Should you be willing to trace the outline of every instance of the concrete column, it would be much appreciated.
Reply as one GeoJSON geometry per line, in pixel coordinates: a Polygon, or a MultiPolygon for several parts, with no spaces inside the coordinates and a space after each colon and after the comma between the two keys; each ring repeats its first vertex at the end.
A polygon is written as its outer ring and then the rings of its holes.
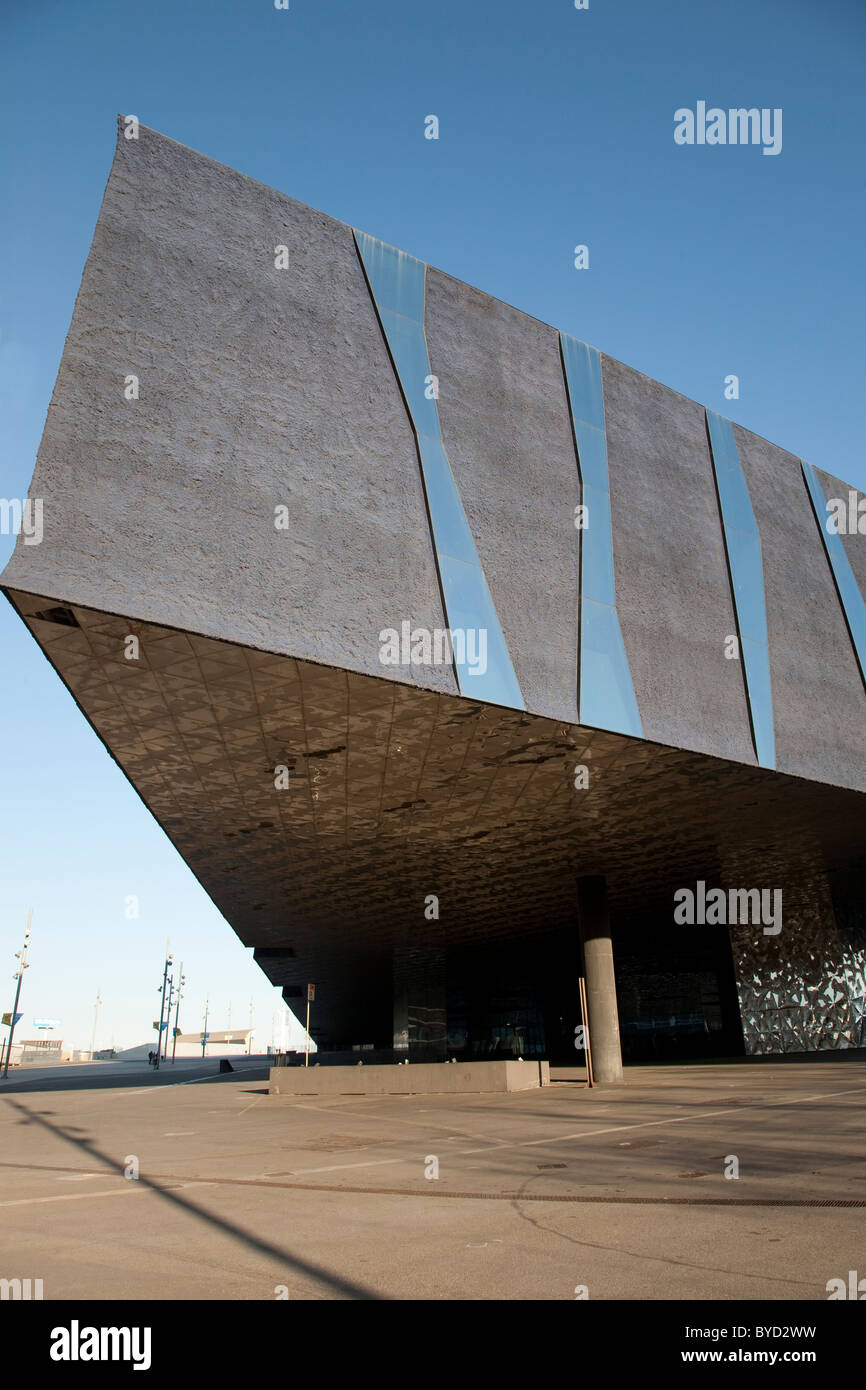
{"type": "Polygon", "coordinates": [[[583,953],[589,1020],[590,1041],[594,1079],[600,1083],[622,1083],[623,1077],[613,957],[605,880],[603,876],[586,876],[578,879],[577,890],[579,929],[583,953]]]}

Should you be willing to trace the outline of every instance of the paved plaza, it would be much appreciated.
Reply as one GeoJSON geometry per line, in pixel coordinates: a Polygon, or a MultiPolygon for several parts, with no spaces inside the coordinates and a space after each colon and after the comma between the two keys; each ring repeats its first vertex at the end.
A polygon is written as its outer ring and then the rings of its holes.
{"type": "Polygon", "coordinates": [[[581,1071],[560,1069],[550,1088],[511,1095],[290,1098],[267,1095],[267,1061],[250,1058],[222,1077],[215,1061],[178,1063],[155,1076],[145,1064],[110,1064],[14,1072],[0,1090],[0,1276],[42,1279],[45,1299],[289,1299],[573,1300],[583,1288],[590,1299],[824,1300],[828,1280],[865,1268],[866,1166],[863,1147],[866,1072],[861,1055],[847,1060],[630,1068],[624,1087],[585,1089],[581,1071]]]}

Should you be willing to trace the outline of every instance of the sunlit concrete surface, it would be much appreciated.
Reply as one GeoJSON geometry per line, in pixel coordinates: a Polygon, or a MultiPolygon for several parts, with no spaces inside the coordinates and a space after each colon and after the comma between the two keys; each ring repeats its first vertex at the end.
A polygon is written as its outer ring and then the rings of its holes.
{"type": "Polygon", "coordinates": [[[825,1300],[827,1281],[862,1267],[866,1176],[862,1145],[866,1075],[863,1054],[820,1064],[776,1061],[628,1070],[626,1088],[586,1090],[579,1070],[554,1071],[550,1088],[507,1096],[316,1099],[268,1096],[264,1058],[231,1076],[187,1061],[155,1079],[146,1066],[106,1064],[94,1086],[96,1068],[54,1069],[13,1076],[0,1097],[0,1276],[42,1278],[46,1299],[275,1299],[374,1298],[448,1300],[574,1299],[577,1286],[586,1286],[591,1299],[690,1299],[825,1300]],[[722,1176],[733,1156],[739,1161],[739,1179],[722,1176]],[[139,1180],[122,1176],[137,1160],[139,1180]]]}

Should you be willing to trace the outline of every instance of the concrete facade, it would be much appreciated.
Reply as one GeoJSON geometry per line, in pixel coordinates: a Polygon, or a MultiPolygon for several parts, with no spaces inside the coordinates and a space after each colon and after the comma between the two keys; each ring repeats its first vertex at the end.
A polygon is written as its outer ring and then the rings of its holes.
{"type": "MultiPolygon", "coordinates": [[[[242,940],[289,1002],[311,979],[319,985],[312,1032],[321,1046],[429,1049],[462,1057],[576,1055],[576,880],[602,876],[609,904],[625,1048],[786,1051],[857,1045],[866,1030],[866,690],[850,615],[843,609],[798,459],[733,425],[738,469],[759,537],[747,569],[733,547],[738,527],[726,518],[704,407],[601,354],[568,394],[556,329],[413,261],[444,462],[439,480],[424,466],[419,423],[424,383],[394,356],[402,315],[377,303],[351,228],[144,128],[118,146],[54,391],[29,496],[44,498],[45,535],[40,546],[18,542],[1,584],[89,720],[242,940]],[[624,737],[614,724],[580,722],[581,564],[602,553],[574,526],[588,481],[606,468],[620,649],[613,642],[598,668],[613,690],[627,681],[643,737],[624,737]],[[485,585],[520,692],[516,701],[476,698],[458,663],[382,665],[381,631],[449,627],[449,610],[485,585]],[[783,889],[791,908],[779,937],[758,923],[673,929],[673,893],[701,881],[725,889],[783,889]],[[759,692],[730,651],[755,600],[765,609],[775,767],[758,766],[753,729],[759,692]],[[603,428],[581,435],[598,360],[603,428]],[[448,550],[469,535],[477,565],[448,550]]],[[[863,598],[866,535],[842,539],[863,598]]],[[[827,498],[848,487],[829,475],[818,475],[827,498]]]]}

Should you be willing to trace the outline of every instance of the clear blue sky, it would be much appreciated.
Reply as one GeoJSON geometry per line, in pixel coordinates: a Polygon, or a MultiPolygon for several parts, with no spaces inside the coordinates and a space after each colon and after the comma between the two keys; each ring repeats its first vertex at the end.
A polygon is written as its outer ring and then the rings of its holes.
{"type": "MultiPolygon", "coordinates": [[[[116,112],[134,113],[147,125],[381,238],[585,340],[866,490],[863,448],[866,173],[863,156],[865,0],[592,0],[584,12],[568,0],[292,0],[286,12],[266,0],[74,0],[4,0],[0,17],[0,181],[4,210],[0,234],[0,497],[26,496],[45,415],[113,152],[116,112]],[[783,146],[777,157],[750,146],[676,146],[673,112],[701,101],[721,107],[783,108],[783,146]],[[589,245],[590,269],[573,269],[573,247],[589,245]],[[440,140],[424,140],[424,117],[439,116],[440,140]],[[724,377],[740,379],[740,400],[724,400],[724,377]]],[[[254,993],[258,1023],[269,1031],[274,993],[99,743],[5,601],[1,608],[0,1005],[4,1008],[27,908],[34,907],[33,945],[23,1013],[63,1017],[66,1040],[88,1046],[96,984],[106,1000],[99,1043],[143,1041],[152,1018],[166,935],[185,960],[190,1003],[180,1023],[198,1028],[205,992],[211,990],[214,1024],[245,1023],[254,993]],[[141,895],[140,921],[123,919],[124,897],[141,895]]],[[[5,563],[13,538],[0,536],[0,563],[5,563]]]]}

